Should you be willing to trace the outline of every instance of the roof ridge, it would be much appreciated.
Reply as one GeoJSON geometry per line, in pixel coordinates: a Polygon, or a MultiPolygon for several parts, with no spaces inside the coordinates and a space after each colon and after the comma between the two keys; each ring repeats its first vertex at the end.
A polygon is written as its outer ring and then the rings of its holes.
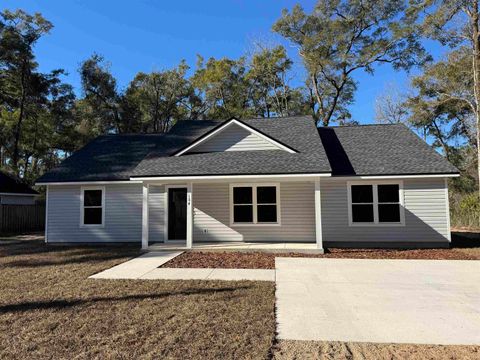
{"type": "Polygon", "coordinates": [[[401,123],[383,123],[375,124],[377,123],[374,123],[370,124],[365,124],[345,125],[341,125],[327,126],[323,126],[319,127],[319,129],[326,128],[348,128],[365,127],[384,126],[406,126],[405,124],[401,123]]]}
{"type": "Polygon", "coordinates": [[[143,133],[129,133],[111,134],[104,134],[100,135],[93,139],[94,140],[101,137],[112,137],[131,136],[161,136],[167,134],[165,133],[147,133],[141,132],[143,133]]]}
{"type": "Polygon", "coordinates": [[[293,118],[311,118],[311,115],[293,115],[291,116],[287,116],[269,117],[264,117],[248,118],[243,119],[241,118],[236,120],[244,121],[255,120],[276,120],[281,119],[283,120],[293,118]]]}

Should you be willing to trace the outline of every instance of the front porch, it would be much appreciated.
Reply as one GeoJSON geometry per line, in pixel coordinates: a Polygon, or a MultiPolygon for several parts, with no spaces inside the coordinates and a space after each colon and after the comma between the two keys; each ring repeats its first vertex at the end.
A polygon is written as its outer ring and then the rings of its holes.
{"type": "Polygon", "coordinates": [[[321,216],[320,176],[314,175],[282,176],[278,175],[262,176],[236,176],[208,178],[160,179],[142,179],[142,249],[150,251],[159,250],[181,251],[188,250],[281,251],[322,252],[323,248],[321,216]]]}
{"type": "Polygon", "coordinates": [[[189,249],[184,241],[173,241],[165,243],[154,243],[149,245],[147,249],[149,251],[183,251],[187,250],[196,251],[255,251],[278,252],[282,252],[317,253],[323,253],[323,249],[319,249],[316,243],[294,243],[280,242],[276,243],[270,242],[193,242],[192,247],[189,249]]]}

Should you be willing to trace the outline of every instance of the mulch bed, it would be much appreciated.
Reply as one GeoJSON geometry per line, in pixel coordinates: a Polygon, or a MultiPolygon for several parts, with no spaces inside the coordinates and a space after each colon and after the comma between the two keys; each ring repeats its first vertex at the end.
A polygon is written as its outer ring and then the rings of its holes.
{"type": "Polygon", "coordinates": [[[320,258],[342,258],[365,259],[414,259],[437,260],[476,260],[480,259],[480,253],[470,253],[453,249],[432,249],[410,250],[368,249],[330,249],[324,254],[282,253],[254,252],[199,252],[195,251],[185,252],[160,267],[177,268],[229,268],[252,269],[275,269],[275,257],[297,257],[320,258]]]}

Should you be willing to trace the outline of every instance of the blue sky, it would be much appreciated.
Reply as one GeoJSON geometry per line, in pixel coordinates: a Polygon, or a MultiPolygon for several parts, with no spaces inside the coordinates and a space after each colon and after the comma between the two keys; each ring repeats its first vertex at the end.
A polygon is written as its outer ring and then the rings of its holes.
{"type": "MultiPolygon", "coordinates": [[[[184,58],[191,67],[195,67],[196,55],[200,54],[204,57],[223,57],[238,58],[250,50],[254,41],[261,40],[270,43],[282,43],[287,47],[289,54],[296,62],[294,69],[299,84],[303,79],[303,70],[295,49],[280,37],[272,33],[271,26],[279,18],[283,8],[291,9],[299,1],[306,11],[313,9],[314,1],[275,0],[207,0],[203,1],[119,0],[62,0],[3,0],[1,9],[22,9],[28,12],[39,12],[55,25],[52,32],[40,40],[36,48],[36,53],[41,71],[49,71],[56,68],[63,68],[69,73],[67,80],[80,92],[80,80],[77,72],[80,62],[95,52],[103,55],[111,64],[111,71],[117,79],[120,88],[124,88],[138,71],[161,70],[175,66],[184,58]]],[[[388,66],[379,66],[374,76],[363,73],[355,74],[359,84],[355,103],[351,108],[353,118],[363,123],[373,123],[375,98],[392,85],[404,89],[408,84],[408,74],[394,71],[388,66]]],[[[444,51],[437,45],[429,42],[428,47],[437,58],[444,51]]]]}

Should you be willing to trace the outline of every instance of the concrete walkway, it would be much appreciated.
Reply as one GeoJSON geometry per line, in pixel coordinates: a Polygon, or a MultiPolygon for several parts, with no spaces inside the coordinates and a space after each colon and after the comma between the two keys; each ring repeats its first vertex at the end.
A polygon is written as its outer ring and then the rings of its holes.
{"type": "Polygon", "coordinates": [[[279,339],[397,343],[450,344],[480,344],[480,261],[413,260],[314,259],[300,258],[276,258],[276,296],[278,335],[279,339]]]}
{"type": "Polygon", "coordinates": [[[222,269],[200,268],[158,268],[183,252],[179,252],[150,252],[101,272],[88,277],[94,279],[145,279],[154,280],[158,279],[165,280],[216,280],[237,281],[241,280],[264,281],[275,281],[275,270],[251,269],[222,269]]]}
{"type": "Polygon", "coordinates": [[[230,269],[208,268],[157,268],[141,277],[141,279],[152,279],[175,280],[214,280],[237,281],[243,280],[260,281],[275,281],[275,270],[257,269],[230,269]]]}
{"type": "Polygon", "coordinates": [[[88,278],[99,279],[138,279],[174,258],[182,253],[182,251],[178,251],[174,252],[149,252],[140,256],[125,262],[106,270],[91,276],[88,278]]]}
{"type": "Polygon", "coordinates": [[[147,248],[151,251],[182,251],[186,250],[211,251],[256,251],[279,252],[287,252],[292,251],[310,253],[323,253],[323,250],[317,248],[316,243],[291,243],[257,242],[253,243],[245,242],[195,242],[192,249],[188,249],[186,246],[185,241],[171,241],[167,243],[154,243],[147,248]]]}

